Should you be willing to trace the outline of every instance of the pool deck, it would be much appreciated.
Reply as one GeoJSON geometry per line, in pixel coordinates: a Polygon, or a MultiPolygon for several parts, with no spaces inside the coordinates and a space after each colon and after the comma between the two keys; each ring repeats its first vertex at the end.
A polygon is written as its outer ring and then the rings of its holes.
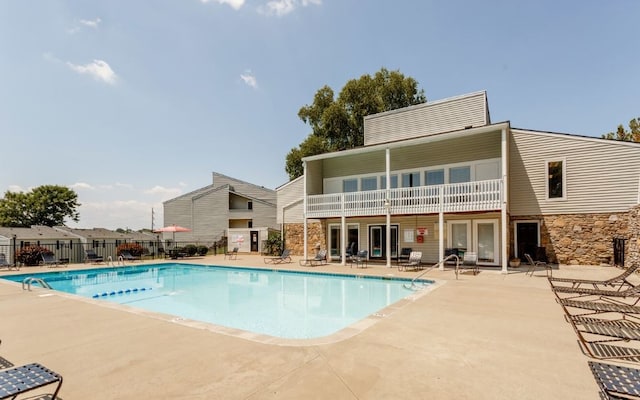
{"type": "MultiPolygon", "coordinates": [[[[387,308],[365,324],[323,340],[288,342],[235,331],[200,323],[173,320],[165,316],[131,310],[123,306],[107,304],[41,289],[23,292],[21,285],[0,280],[0,355],[16,365],[38,362],[61,374],[65,379],[59,396],[63,399],[302,399],[599,399],[598,389],[571,327],[564,319],[562,309],[556,302],[542,271],[530,278],[521,267],[506,274],[486,269],[476,276],[464,274],[457,281],[453,271],[431,271],[424,276],[440,283],[437,288],[387,308]]],[[[414,277],[420,272],[400,272],[395,268],[374,265],[364,269],[334,264],[315,267],[300,267],[297,262],[275,266],[264,264],[263,257],[240,254],[237,260],[224,260],[222,255],[189,259],[181,262],[386,276],[414,277]]],[[[578,276],[595,279],[616,275],[619,271],[610,267],[562,265],[553,276],[578,276]]],[[[18,272],[2,270],[1,275],[45,271],[51,268],[27,267],[18,272]]],[[[87,264],[69,266],[64,269],[94,268],[87,264]]],[[[45,388],[39,393],[51,393],[52,388],[45,388]]]]}

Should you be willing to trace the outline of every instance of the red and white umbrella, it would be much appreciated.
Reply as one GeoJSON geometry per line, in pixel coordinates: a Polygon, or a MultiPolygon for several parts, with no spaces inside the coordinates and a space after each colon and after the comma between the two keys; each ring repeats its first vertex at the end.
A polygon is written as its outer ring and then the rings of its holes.
{"type": "Polygon", "coordinates": [[[154,230],[154,232],[172,232],[173,242],[175,247],[175,233],[178,232],[190,232],[191,230],[192,229],[172,224],[174,225],[165,226],[165,227],[154,230]]]}

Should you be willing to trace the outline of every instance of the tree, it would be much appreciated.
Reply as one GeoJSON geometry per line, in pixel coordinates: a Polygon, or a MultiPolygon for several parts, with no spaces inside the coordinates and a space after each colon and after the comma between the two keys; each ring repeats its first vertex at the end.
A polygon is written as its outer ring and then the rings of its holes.
{"type": "Polygon", "coordinates": [[[316,92],[313,103],[302,107],[298,113],[300,119],[311,126],[312,132],[298,147],[291,149],[287,156],[285,169],[291,180],[303,174],[302,158],[331,151],[338,151],[364,145],[364,116],[427,102],[423,90],[418,90],[418,82],[411,77],[406,77],[398,71],[390,71],[383,68],[372,77],[367,74],[347,82],[335,100],[333,91],[330,87],[325,85],[316,92]]]}
{"type": "Polygon", "coordinates": [[[627,131],[622,124],[618,125],[616,132],[609,132],[601,137],[605,139],[627,141],[640,142],[640,117],[630,120],[629,125],[629,130],[627,131]]]}
{"type": "Polygon", "coordinates": [[[0,199],[0,226],[23,227],[29,227],[33,225],[55,226],[64,224],[64,219],[67,217],[76,222],[79,220],[79,214],[76,209],[81,205],[77,201],[77,194],[72,190],[64,186],[52,185],[44,185],[38,187],[27,193],[7,191],[3,199],[0,199]]]}

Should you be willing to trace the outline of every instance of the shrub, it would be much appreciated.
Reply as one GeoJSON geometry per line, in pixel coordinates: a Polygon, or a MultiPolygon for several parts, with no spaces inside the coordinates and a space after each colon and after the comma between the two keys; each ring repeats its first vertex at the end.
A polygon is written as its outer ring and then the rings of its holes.
{"type": "Polygon", "coordinates": [[[194,256],[197,252],[197,246],[196,246],[192,244],[187,244],[189,245],[185,245],[183,249],[182,248],[183,252],[187,254],[187,256],[194,256]]]}
{"type": "Polygon", "coordinates": [[[209,249],[204,245],[201,245],[197,246],[197,254],[200,256],[205,256],[208,252],[209,249]]]}
{"type": "Polygon", "coordinates": [[[133,257],[140,257],[144,252],[144,247],[139,244],[135,243],[124,243],[117,246],[117,254],[120,255],[122,251],[129,251],[133,257]]]}
{"type": "Polygon", "coordinates": [[[16,252],[16,260],[21,263],[28,266],[35,266],[39,264],[42,260],[42,254],[54,254],[49,249],[39,246],[27,246],[20,249],[16,252]]]}

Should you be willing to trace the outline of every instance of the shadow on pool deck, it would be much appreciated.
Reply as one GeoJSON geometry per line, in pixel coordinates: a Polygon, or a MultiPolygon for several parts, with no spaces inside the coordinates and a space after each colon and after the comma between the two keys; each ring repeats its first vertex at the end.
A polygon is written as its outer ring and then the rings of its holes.
{"type": "MultiPolygon", "coordinates": [[[[204,324],[188,323],[112,305],[107,306],[42,289],[23,291],[20,285],[0,280],[0,355],[17,365],[38,361],[64,376],[64,383],[60,394],[65,400],[86,398],[97,399],[183,398],[188,399],[298,399],[302,398],[361,399],[582,399],[599,398],[597,388],[570,325],[566,323],[542,272],[536,277],[526,277],[522,269],[505,274],[486,269],[476,276],[464,274],[456,281],[453,271],[430,271],[426,277],[442,283],[436,290],[414,298],[375,317],[375,322],[345,336],[316,342],[290,343],[277,340],[255,341],[255,335],[204,324]]],[[[298,266],[295,257],[293,263],[276,266],[283,269],[413,277],[420,272],[401,272],[381,266],[359,269],[336,265],[309,268],[298,266]]],[[[224,260],[221,255],[179,262],[275,268],[264,264],[261,256],[240,255],[237,260],[224,260]]],[[[601,278],[617,273],[612,268],[563,266],[553,275],[601,278]]],[[[51,270],[47,268],[24,268],[18,272],[2,272],[1,275],[51,270]]],[[[70,265],[69,269],[96,267],[86,265],[70,265]]]]}

